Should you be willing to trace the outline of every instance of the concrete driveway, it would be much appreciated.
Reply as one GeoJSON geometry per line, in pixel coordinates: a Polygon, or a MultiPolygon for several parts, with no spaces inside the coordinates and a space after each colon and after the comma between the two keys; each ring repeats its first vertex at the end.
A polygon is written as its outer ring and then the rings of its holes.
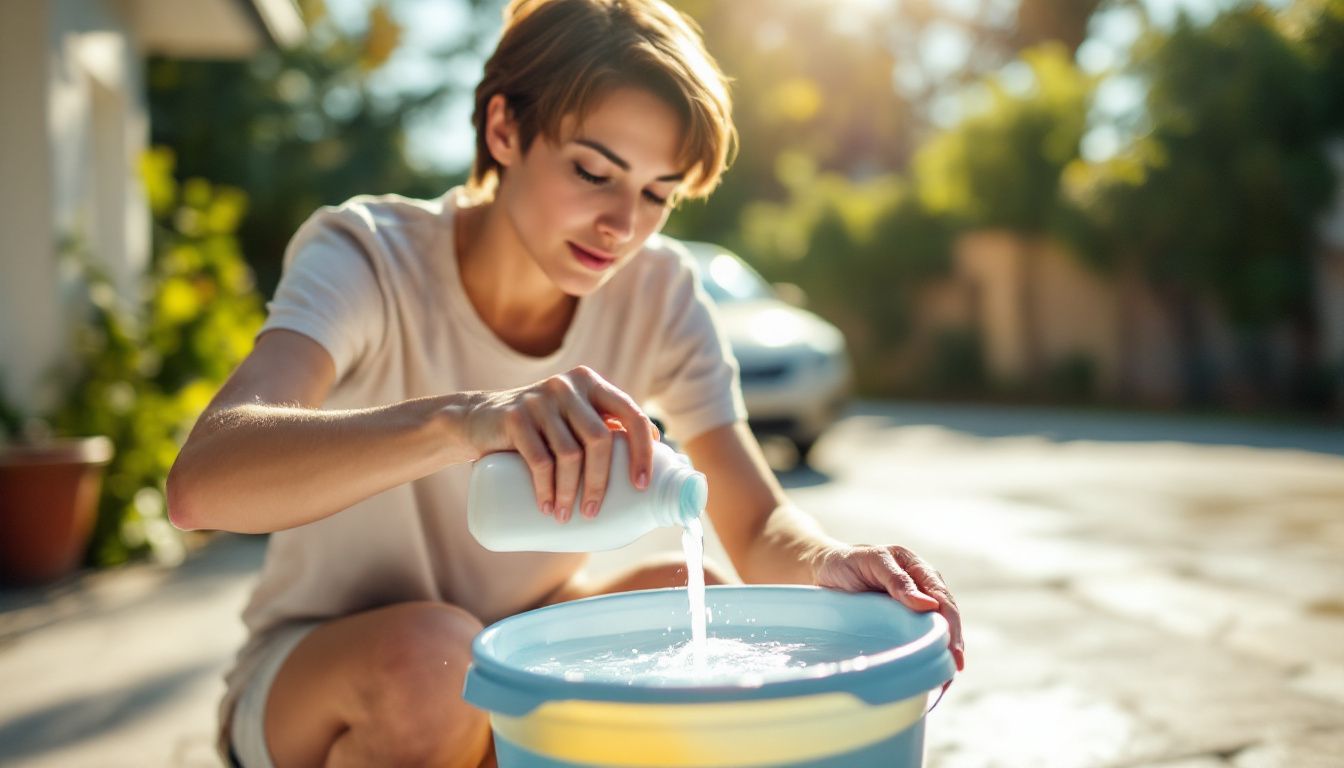
{"type": "MultiPolygon", "coordinates": [[[[851,410],[816,449],[813,468],[782,473],[794,499],[842,540],[905,544],[936,565],[955,591],[966,619],[968,667],[927,721],[930,768],[1088,766],[1189,768],[1344,765],[1344,430],[1240,421],[1039,409],[866,404],[851,410]]],[[[263,539],[220,535],[179,569],[138,567],[75,578],[49,589],[0,592],[0,761],[7,766],[215,766],[210,743],[220,675],[243,636],[237,617],[262,556],[263,539]]],[[[595,556],[593,569],[606,572],[644,553],[680,549],[674,531],[652,533],[623,552],[595,556]]],[[[712,538],[709,555],[727,561],[712,538]]]]}

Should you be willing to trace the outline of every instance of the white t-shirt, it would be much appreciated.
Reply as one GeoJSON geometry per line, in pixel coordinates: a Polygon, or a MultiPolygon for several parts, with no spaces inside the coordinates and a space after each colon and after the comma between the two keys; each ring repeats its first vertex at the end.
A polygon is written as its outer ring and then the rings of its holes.
{"type": "MultiPolygon", "coordinates": [[[[362,196],[318,211],[299,229],[286,250],[284,272],[262,331],[286,329],[307,335],[326,349],[335,363],[336,383],[323,407],[338,409],[371,407],[451,392],[513,388],[585,364],[663,418],[669,437],[684,442],[708,430],[746,418],[734,358],[714,319],[713,305],[701,287],[693,258],[674,242],[655,237],[597,291],[581,299],[560,348],[546,357],[530,357],[507,346],[480,320],[463,289],[454,252],[453,213],[462,193],[455,188],[436,200],[362,196]]],[[[583,566],[588,555],[568,553],[495,553],[482,548],[466,529],[466,504],[470,465],[464,463],[388,490],[314,523],[272,534],[260,580],[243,615],[250,636],[229,676],[222,712],[224,723],[273,630],[289,622],[331,619],[398,602],[423,600],[444,601],[465,608],[485,624],[533,607],[583,566]]]]}

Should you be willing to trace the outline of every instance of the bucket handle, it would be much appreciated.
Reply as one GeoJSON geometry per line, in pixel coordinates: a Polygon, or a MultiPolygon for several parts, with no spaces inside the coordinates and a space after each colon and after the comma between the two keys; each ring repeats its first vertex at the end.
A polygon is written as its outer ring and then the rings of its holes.
{"type": "Polygon", "coordinates": [[[951,685],[953,681],[950,678],[940,689],[937,697],[931,705],[926,709],[923,716],[926,717],[939,705],[947,690],[951,685]]]}

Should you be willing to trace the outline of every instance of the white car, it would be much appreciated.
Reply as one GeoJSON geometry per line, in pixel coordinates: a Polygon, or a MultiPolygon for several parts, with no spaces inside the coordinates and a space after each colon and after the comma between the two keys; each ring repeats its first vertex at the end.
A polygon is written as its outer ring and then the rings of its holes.
{"type": "Polygon", "coordinates": [[[700,242],[682,242],[699,263],[703,288],[717,304],[721,321],[740,366],[741,385],[752,429],[759,435],[783,435],[794,443],[802,462],[848,398],[851,384],[851,368],[843,335],[836,327],[814,314],[780,299],[775,290],[742,259],[721,246],[700,242]]]}

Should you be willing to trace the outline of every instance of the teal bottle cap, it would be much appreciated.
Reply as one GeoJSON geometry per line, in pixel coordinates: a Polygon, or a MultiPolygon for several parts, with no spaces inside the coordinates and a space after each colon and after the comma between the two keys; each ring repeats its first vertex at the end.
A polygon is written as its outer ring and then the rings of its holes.
{"type": "Polygon", "coordinates": [[[701,516],[707,506],[708,496],[707,478],[701,472],[689,472],[682,482],[679,507],[680,518],[683,525],[701,516]]]}

